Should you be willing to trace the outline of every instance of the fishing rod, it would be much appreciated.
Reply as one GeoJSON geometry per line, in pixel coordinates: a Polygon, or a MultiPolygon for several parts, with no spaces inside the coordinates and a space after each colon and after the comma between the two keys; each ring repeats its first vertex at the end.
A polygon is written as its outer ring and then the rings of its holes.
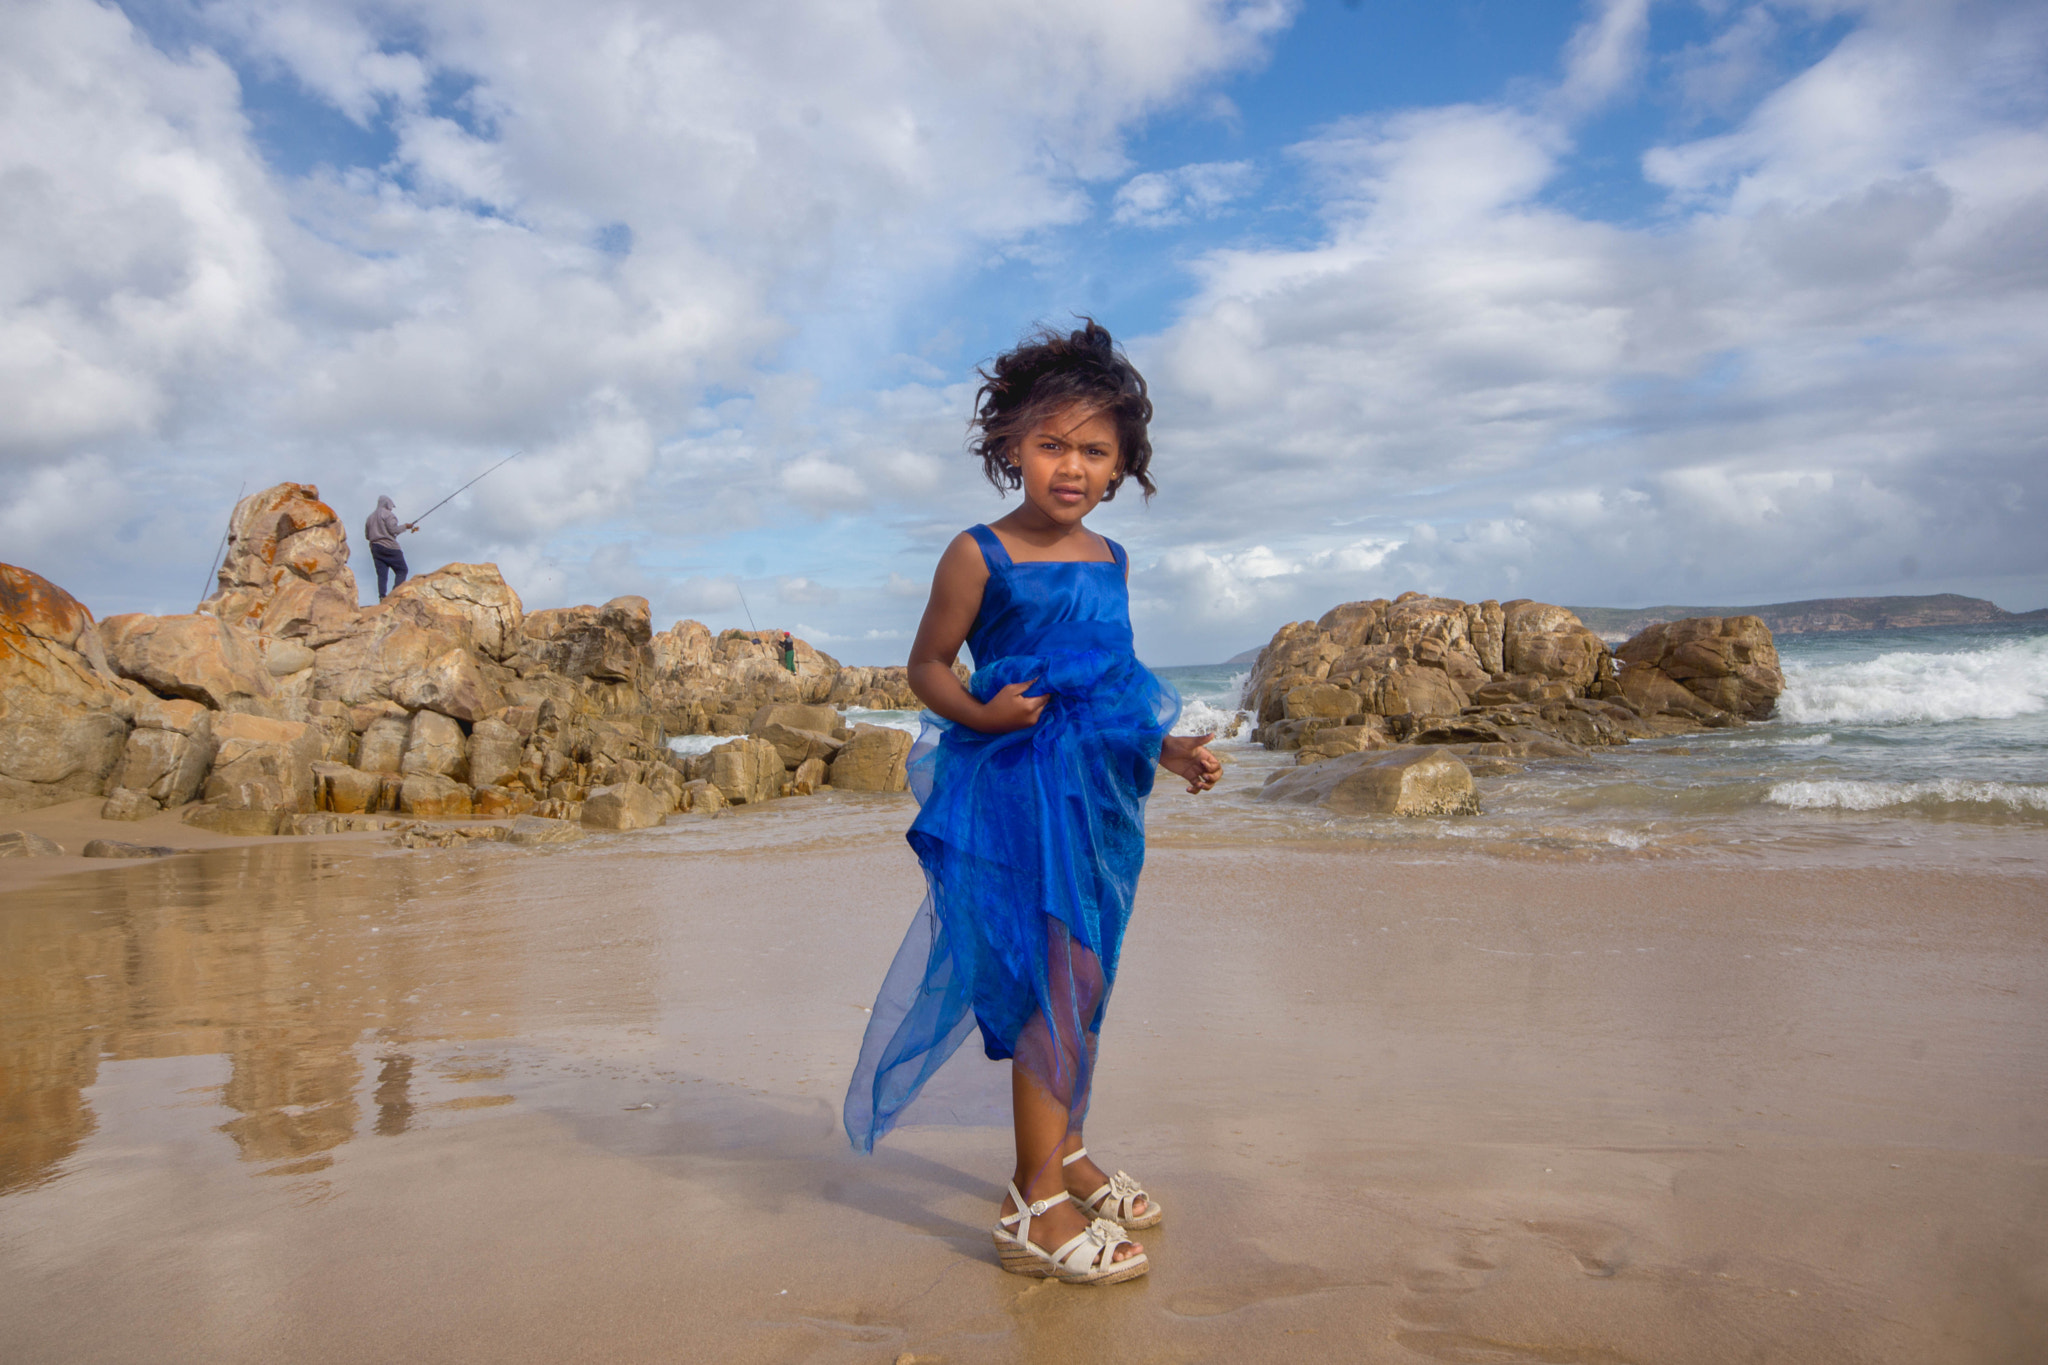
{"type": "MultiPolygon", "coordinates": [[[[224,528],[220,542],[211,561],[206,586],[202,590],[201,601],[218,590],[218,573],[227,543],[231,537],[234,518],[231,511],[229,523],[224,528]]],[[[246,478],[239,487],[235,506],[239,508],[239,503],[246,492],[246,478]]]]}
{"type": "Polygon", "coordinates": [[[515,452],[463,485],[452,493],[407,523],[412,529],[417,530],[418,523],[446,504],[497,469],[517,458],[524,450],[515,452]]]}
{"type": "Polygon", "coordinates": [[[751,615],[751,611],[744,594],[743,588],[735,580],[735,588],[741,598],[743,606],[749,619],[750,628],[755,634],[759,633],[751,615]]]}

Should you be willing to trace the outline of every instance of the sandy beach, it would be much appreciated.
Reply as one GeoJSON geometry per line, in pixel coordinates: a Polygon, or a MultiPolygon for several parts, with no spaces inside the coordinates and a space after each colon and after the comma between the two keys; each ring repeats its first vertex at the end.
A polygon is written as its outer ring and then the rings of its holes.
{"type": "Polygon", "coordinates": [[[2006,858],[1940,870],[1871,852],[1860,868],[1762,859],[1615,858],[1596,865],[1324,843],[1155,848],[1106,1036],[1092,1146],[1143,1178],[1168,1210],[1146,1281],[1096,1292],[1000,1273],[986,1233],[1009,1161],[999,1066],[957,1061],[943,1101],[967,1126],[909,1126],[865,1159],[840,1134],[837,1110],[874,988],[919,895],[902,797],[842,795],[547,849],[396,850],[380,839],[257,841],[7,883],[0,939],[0,1357],[12,1361],[792,1361],[1355,1360],[1476,1362],[2037,1361],[2048,1351],[2048,862],[2039,836],[2013,832],[2006,858]]]}

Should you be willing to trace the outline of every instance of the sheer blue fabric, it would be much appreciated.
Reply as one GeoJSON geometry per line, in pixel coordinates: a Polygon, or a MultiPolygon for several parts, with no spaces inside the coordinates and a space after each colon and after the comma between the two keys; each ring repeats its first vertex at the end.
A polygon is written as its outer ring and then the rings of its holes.
{"type": "Polygon", "coordinates": [[[1143,820],[1161,744],[1181,710],[1178,694],[1133,656],[1124,549],[1110,541],[1114,561],[1013,563],[993,531],[973,527],[990,575],[968,643],[977,666],[968,690],[983,702],[1010,683],[1036,682],[1027,695],[1051,697],[1034,727],[994,736],[927,714],[910,762],[910,784],[922,808],[907,835],[929,887],[876,1000],[843,1112],[848,1136],[863,1152],[898,1123],[926,1083],[977,1026],[988,1058],[1014,1061],[1065,1106],[1076,1128],[1087,1111],[1095,1052],[1144,855],[1143,820]]]}

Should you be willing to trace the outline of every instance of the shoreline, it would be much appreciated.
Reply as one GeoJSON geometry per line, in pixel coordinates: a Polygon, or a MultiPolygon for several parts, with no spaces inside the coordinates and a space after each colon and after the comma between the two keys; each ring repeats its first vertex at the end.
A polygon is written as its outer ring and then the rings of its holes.
{"type": "Polygon", "coordinates": [[[1945,869],[1645,860],[1584,865],[1457,857],[1417,863],[1365,845],[1157,847],[1148,862],[1108,1028],[1091,1144],[1144,1179],[1168,1210],[1146,1281],[1099,1292],[1002,1275],[986,1240],[1007,1159],[998,1067],[956,1059],[938,1096],[969,1126],[907,1125],[868,1160],[848,1151],[836,1111],[872,993],[922,890],[913,858],[878,822],[901,798],[847,802],[847,833],[788,847],[728,847],[747,815],[532,852],[457,848],[398,858],[362,839],[269,838],[12,889],[0,925],[16,963],[1,1021],[38,1079],[33,1113],[76,1116],[72,1148],[0,1200],[0,1349],[25,1358],[273,1359],[282,1341],[300,1358],[880,1360],[1469,1359],[2021,1361],[2048,1343],[2048,880],[2037,865],[1945,869]]]}

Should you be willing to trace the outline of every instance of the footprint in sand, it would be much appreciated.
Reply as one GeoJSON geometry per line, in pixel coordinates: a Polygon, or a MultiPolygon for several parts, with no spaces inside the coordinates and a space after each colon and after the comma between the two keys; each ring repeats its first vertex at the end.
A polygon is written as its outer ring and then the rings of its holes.
{"type": "Polygon", "coordinates": [[[1610,1278],[1630,1264],[1627,1234],[1613,1225],[1591,1220],[1554,1219],[1525,1222],[1525,1229],[1573,1256],[1585,1274],[1598,1278],[1610,1278]]]}

